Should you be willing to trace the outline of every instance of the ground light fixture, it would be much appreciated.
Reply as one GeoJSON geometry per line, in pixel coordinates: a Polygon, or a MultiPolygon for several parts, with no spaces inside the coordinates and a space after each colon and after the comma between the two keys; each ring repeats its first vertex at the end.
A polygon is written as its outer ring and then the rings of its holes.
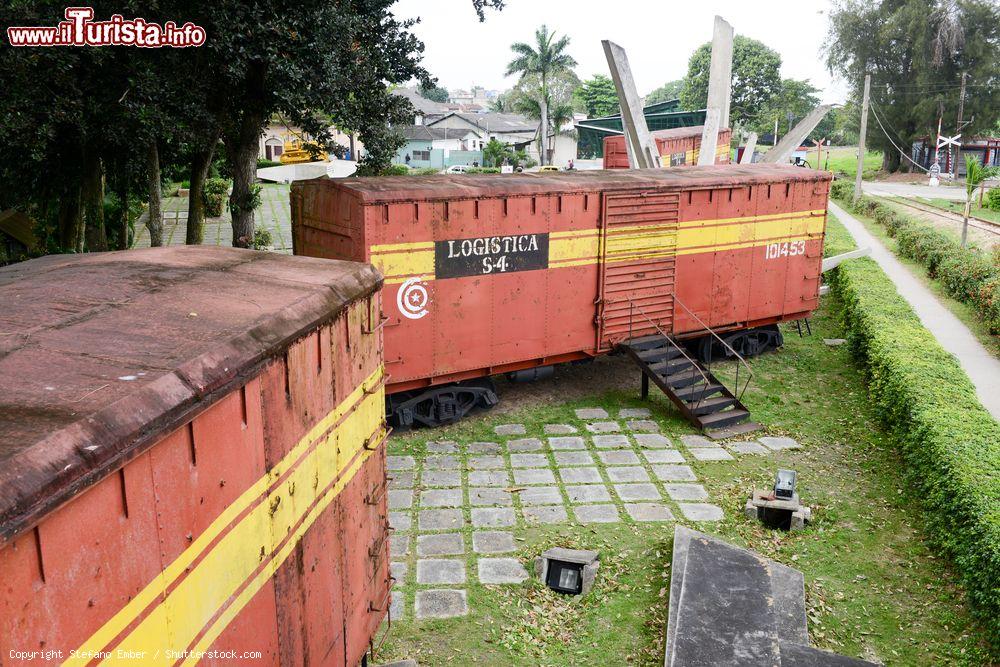
{"type": "Polygon", "coordinates": [[[555,547],[546,551],[536,558],[535,563],[536,575],[551,589],[564,594],[577,595],[586,594],[592,586],[599,566],[599,555],[597,551],[580,550],[555,547]]]}
{"type": "Polygon", "coordinates": [[[809,507],[801,504],[796,488],[797,474],[794,470],[779,469],[776,474],[773,487],[769,490],[754,489],[744,509],[746,516],[759,520],[769,527],[784,530],[801,530],[811,518],[811,511],[809,507]]]}
{"type": "Polygon", "coordinates": [[[774,487],[774,497],[780,499],[791,499],[795,496],[795,492],[797,473],[792,470],[779,469],[777,472],[774,487]]]}

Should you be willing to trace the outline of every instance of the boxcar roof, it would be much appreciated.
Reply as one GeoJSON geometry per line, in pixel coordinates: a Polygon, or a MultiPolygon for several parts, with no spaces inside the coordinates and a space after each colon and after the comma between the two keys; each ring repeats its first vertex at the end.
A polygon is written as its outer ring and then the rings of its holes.
{"type": "Polygon", "coordinates": [[[787,165],[756,164],[752,165],[727,165],[639,170],[577,170],[571,171],[505,174],[456,174],[452,175],[369,177],[337,179],[327,179],[330,184],[353,193],[366,203],[519,196],[560,193],[583,193],[650,188],[698,189],[799,181],[829,181],[832,177],[829,173],[787,165]]]}
{"type": "Polygon", "coordinates": [[[0,459],[0,545],[41,518],[45,513],[111,472],[208,405],[246,381],[269,358],[319,324],[335,317],[347,304],[380,288],[381,276],[370,265],[233,249],[193,246],[45,257],[0,269],[0,459]]]}

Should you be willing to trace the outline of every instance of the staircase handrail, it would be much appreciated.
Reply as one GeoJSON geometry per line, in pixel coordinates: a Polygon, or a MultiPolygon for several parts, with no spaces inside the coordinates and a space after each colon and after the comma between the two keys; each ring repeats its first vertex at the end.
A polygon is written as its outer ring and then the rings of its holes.
{"type": "Polygon", "coordinates": [[[632,309],[637,310],[658,333],[691,364],[691,367],[698,371],[705,383],[705,385],[700,396],[696,402],[696,407],[700,405],[705,398],[705,393],[708,386],[712,384],[708,377],[702,369],[701,365],[693,359],[667,334],[662,329],[656,322],[652,319],[630,298],[628,298],[630,307],[629,324],[629,336],[631,339],[632,323],[632,309]]]}
{"type": "Polygon", "coordinates": [[[736,357],[739,361],[734,387],[738,392],[733,392],[737,399],[741,400],[753,377],[753,372],[748,362],[730,345],[725,341],[712,329],[695,313],[690,309],[675,295],[673,299],[675,303],[680,305],[687,313],[699,323],[704,330],[709,332],[731,355],[736,357]],[[740,390],[739,375],[739,369],[741,364],[746,370],[747,374],[746,381],[740,390]]]}

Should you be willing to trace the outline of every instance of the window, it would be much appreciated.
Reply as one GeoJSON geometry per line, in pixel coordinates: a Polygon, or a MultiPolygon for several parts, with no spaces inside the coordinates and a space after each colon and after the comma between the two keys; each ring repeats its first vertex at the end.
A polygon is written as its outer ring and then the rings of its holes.
{"type": "Polygon", "coordinates": [[[413,150],[413,160],[422,161],[430,161],[430,150],[413,150]]]}

